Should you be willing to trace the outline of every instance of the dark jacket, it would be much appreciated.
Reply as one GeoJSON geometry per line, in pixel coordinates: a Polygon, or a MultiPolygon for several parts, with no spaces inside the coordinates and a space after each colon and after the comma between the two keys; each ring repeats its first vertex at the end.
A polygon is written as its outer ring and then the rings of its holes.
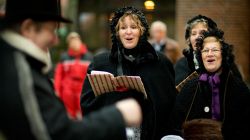
{"type": "MultiPolygon", "coordinates": [[[[233,72],[227,73],[229,72],[223,72],[220,76],[221,81],[220,90],[221,117],[222,127],[222,132],[225,139],[243,139],[249,135],[250,129],[250,119],[249,121],[250,113],[250,94],[249,90],[243,81],[236,76],[231,73],[233,72]]],[[[186,84],[178,95],[176,101],[175,109],[174,110],[173,125],[177,133],[178,129],[180,135],[181,126],[185,120],[189,120],[201,118],[207,118],[211,119],[211,102],[212,96],[210,87],[208,83],[203,81],[200,81],[196,78],[191,80],[186,84]]]]}
{"type": "Polygon", "coordinates": [[[117,139],[123,139],[125,136],[125,126],[123,118],[120,112],[115,107],[111,107],[98,113],[94,113],[84,117],[83,121],[78,122],[69,120],[65,109],[63,105],[55,95],[52,84],[48,79],[46,73],[42,70],[46,64],[44,59],[48,58],[46,54],[39,52],[36,46],[29,44],[27,40],[12,32],[5,32],[0,34],[9,40],[7,42],[0,38],[0,65],[2,66],[0,70],[0,108],[1,112],[0,119],[0,130],[8,140],[24,139],[28,140],[33,139],[38,139],[45,140],[49,139],[64,140],[96,140],[105,139],[109,140],[110,138],[117,139]],[[35,56],[46,56],[41,59],[35,56]]]}
{"type": "Polygon", "coordinates": [[[186,58],[187,57],[183,57],[179,59],[174,66],[175,74],[175,85],[177,85],[192,73],[195,70],[191,70],[189,67],[188,62],[186,58]]]}
{"type": "MultiPolygon", "coordinates": [[[[142,140],[158,140],[165,135],[166,135],[168,126],[169,126],[167,121],[175,101],[176,92],[174,84],[174,72],[173,67],[170,61],[161,53],[156,54],[152,46],[147,42],[143,48],[143,53],[137,57],[135,61],[131,62],[123,58],[122,63],[123,74],[125,75],[140,76],[145,87],[149,99],[142,101],[143,115],[143,119],[141,137],[142,140]]],[[[83,89],[81,100],[81,105],[84,111],[83,113],[87,114],[102,107],[113,103],[118,100],[140,94],[142,95],[142,93],[134,93],[134,91],[127,91],[124,93],[119,93],[115,91],[110,93],[108,93],[95,97],[89,82],[88,79],[85,79],[85,83],[83,89]]],[[[104,53],[94,57],[93,63],[89,65],[88,74],[93,70],[106,71],[111,73],[117,76],[117,61],[112,59],[110,56],[110,53],[104,53]]]]}

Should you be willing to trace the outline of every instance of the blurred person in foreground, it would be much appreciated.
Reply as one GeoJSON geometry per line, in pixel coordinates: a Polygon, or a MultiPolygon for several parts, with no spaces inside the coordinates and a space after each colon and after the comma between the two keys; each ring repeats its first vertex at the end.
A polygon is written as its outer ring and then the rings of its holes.
{"type": "Polygon", "coordinates": [[[68,50],[61,55],[61,58],[59,64],[58,62],[55,69],[54,80],[54,85],[56,93],[62,100],[68,112],[70,117],[73,119],[82,119],[82,115],[80,105],[80,95],[82,90],[82,86],[87,73],[87,69],[92,59],[92,55],[88,50],[86,44],[83,43],[81,39],[79,34],[75,32],[70,32],[67,37],[68,50]]]}
{"type": "MultiPolygon", "coordinates": [[[[185,35],[185,39],[188,46],[188,47],[183,50],[183,55],[186,57],[184,57],[177,61],[177,62],[174,67],[175,73],[176,74],[175,79],[175,84],[177,85],[190,75],[192,73],[195,71],[199,73],[199,66],[198,62],[196,58],[196,50],[197,48],[196,43],[196,39],[200,37],[203,31],[214,30],[218,29],[217,24],[210,18],[202,15],[198,15],[191,18],[191,19],[187,21],[185,35]]],[[[232,67],[232,71],[240,78],[242,78],[240,73],[235,63],[234,63],[232,67]]]]}
{"type": "Polygon", "coordinates": [[[148,24],[145,15],[139,10],[133,7],[128,6],[116,10],[110,24],[112,36],[112,47],[111,52],[101,54],[94,57],[93,62],[89,65],[88,74],[95,70],[96,71],[105,71],[111,73],[115,76],[127,75],[128,76],[140,76],[145,88],[147,95],[147,99],[144,98],[142,93],[135,90],[120,88],[121,90],[110,91],[98,96],[95,95],[88,79],[86,77],[81,99],[81,105],[83,109],[83,113],[87,114],[95,110],[113,103],[124,98],[133,97],[137,98],[141,102],[143,113],[143,121],[140,127],[134,127],[135,136],[133,140],[158,140],[163,136],[167,134],[168,125],[168,119],[173,108],[176,95],[176,92],[174,84],[174,71],[170,60],[161,53],[157,52],[148,41],[148,24]]]}
{"type": "Polygon", "coordinates": [[[238,139],[244,139],[249,136],[250,128],[250,92],[245,83],[236,75],[232,71],[232,67],[234,63],[234,56],[232,53],[233,46],[226,43],[223,37],[224,32],[220,30],[211,30],[213,31],[204,32],[201,37],[197,39],[197,58],[200,68],[200,73],[199,77],[192,79],[186,83],[176,98],[176,103],[173,115],[173,134],[180,134],[181,128],[184,122],[196,119],[206,118],[215,120],[221,122],[222,128],[221,128],[223,137],[225,140],[238,139]]]}
{"type": "Polygon", "coordinates": [[[173,64],[175,64],[182,56],[180,46],[178,42],[168,37],[168,33],[167,26],[164,22],[160,21],[155,21],[151,24],[150,31],[150,35],[151,39],[148,41],[151,43],[155,50],[163,53],[170,59],[173,64]]]}
{"type": "Polygon", "coordinates": [[[25,139],[32,140],[79,140],[122,139],[126,137],[125,126],[138,126],[142,118],[139,104],[133,99],[128,99],[117,103],[99,111],[84,117],[83,121],[74,121],[70,120],[62,103],[56,96],[54,92],[53,86],[49,79],[48,74],[50,63],[48,55],[48,50],[53,44],[55,36],[55,30],[57,29],[59,22],[69,22],[69,20],[60,16],[60,1],[56,0],[7,0],[6,11],[5,17],[1,19],[0,44],[0,65],[2,66],[0,70],[0,107],[1,111],[0,120],[0,130],[7,140],[25,139]]]}

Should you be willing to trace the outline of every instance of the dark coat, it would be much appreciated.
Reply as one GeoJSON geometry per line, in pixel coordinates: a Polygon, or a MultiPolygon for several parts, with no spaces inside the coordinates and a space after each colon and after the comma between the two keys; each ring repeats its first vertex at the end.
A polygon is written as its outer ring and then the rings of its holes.
{"type": "MultiPolygon", "coordinates": [[[[232,74],[232,72],[228,73],[229,72],[224,72],[220,77],[221,81],[220,92],[221,114],[222,130],[225,139],[243,139],[249,136],[250,128],[250,119],[249,121],[250,113],[250,91],[242,80],[232,74]]],[[[189,120],[201,118],[207,118],[211,119],[211,98],[212,100],[211,90],[209,84],[205,82],[200,81],[196,78],[191,80],[186,84],[178,95],[176,101],[175,109],[174,110],[173,125],[177,133],[178,129],[180,133],[182,123],[186,120],[189,120]],[[210,109],[208,112],[205,111],[205,107],[210,109]]]]}
{"type": "MultiPolygon", "coordinates": [[[[45,139],[68,140],[96,140],[105,139],[109,140],[110,138],[119,139],[123,139],[125,136],[125,126],[123,118],[120,112],[113,106],[101,111],[101,112],[91,114],[84,117],[83,121],[76,122],[69,120],[65,109],[61,101],[55,96],[52,84],[48,79],[46,74],[42,72],[42,68],[44,67],[45,63],[34,57],[40,54],[36,53],[32,53],[32,47],[27,45],[15,47],[11,45],[2,39],[0,37],[0,63],[1,67],[0,72],[0,108],[1,112],[0,119],[0,130],[8,140],[24,139],[28,140],[33,139],[45,139]],[[25,51],[25,47],[30,48],[25,51]]],[[[13,44],[25,44],[21,42],[19,36],[19,40],[14,40],[13,44]]]]}
{"type": "Polygon", "coordinates": [[[174,66],[175,74],[175,85],[177,85],[187,77],[193,72],[195,71],[193,69],[192,71],[189,67],[188,62],[186,58],[187,57],[183,57],[179,59],[174,66]]]}
{"type": "MultiPolygon", "coordinates": [[[[148,46],[143,49],[144,52],[141,57],[137,58],[136,64],[123,59],[122,64],[124,75],[140,76],[145,87],[148,96],[148,100],[144,100],[142,104],[143,112],[144,113],[143,118],[141,140],[158,140],[165,135],[166,135],[168,126],[169,126],[167,121],[175,101],[176,93],[174,82],[174,72],[173,67],[170,61],[161,53],[158,54],[157,55],[152,46],[147,43],[148,46]]],[[[84,112],[82,113],[87,114],[102,107],[113,103],[121,99],[129,97],[134,96],[142,93],[132,93],[135,91],[128,91],[125,93],[118,93],[116,92],[108,93],[95,97],[89,82],[86,78],[81,99],[81,105],[84,112]]],[[[93,70],[106,71],[111,73],[117,76],[117,61],[112,61],[110,57],[110,53],[104,53],[94,57],[93,63],[89,65],[88,74],[93,70]]]]}

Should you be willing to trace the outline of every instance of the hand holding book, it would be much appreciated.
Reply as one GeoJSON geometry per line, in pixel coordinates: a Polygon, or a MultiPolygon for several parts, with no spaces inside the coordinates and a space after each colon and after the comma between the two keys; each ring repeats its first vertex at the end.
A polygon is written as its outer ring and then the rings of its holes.
{"type": "Polygon", "coordinates": [[[116,91],[121,91],[119,92],[125,91],[131,89],[133,89],[144,94],[144,98],[147,98],[147,95],[144,86],[140,77],[138,76],[120,76],[114,77],[114,75],[110,73],[102,71],[92,71],[90,75],[89,73],[87,76],[91,85],[92,88],[95,95],[96,96],[98,96],[105,93],[116,91]]]}

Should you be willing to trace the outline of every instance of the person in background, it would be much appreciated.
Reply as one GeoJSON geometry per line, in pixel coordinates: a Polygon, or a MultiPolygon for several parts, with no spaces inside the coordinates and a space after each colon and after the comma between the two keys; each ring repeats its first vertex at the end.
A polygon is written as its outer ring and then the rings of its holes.
{"type": "Polygon", "coordinates": [[[245,139],[249,135],[250,129],[250,119],[249,121],[250,113],[250,92],[243,80],[233,73],[232,68],[234,61],[234,56],[232,53],[233,46],[226,43],[223,37],[224,32],[220,30],[211,30],[202,34],[202,37],[197,39],[197,53],[196,57],[200,67],[200,76],[191,80],[186,83],[178,95],[176,99],[176,104],[174,109],[172,123],[173,121],[173,133],[175,130],[176,134],[180,131],[183,123],[190,120],[203,118],[212,119],[221,122],[222,126],[222,135],[225,140],[232,139],[245,139]]]}
{"type": "MultiPolygon", "coordinates": [[[[217,24],[210,18],[202,15],[198,15],[196,16],[195,16],[189,20],[188,21],[186,27],[185,37],[188,47],[183,50],[184,57],[177,61],[177,62],[174,67],[176,76],[175,79],[175,84],[177,85],[192,73],[196,70],[199,74],[199,66],[195,56],[196,56],[196,39],[200,37],[202,32],[205,31],[218,29],[217,24]]],[[[234,62],[232,67],[232,71],[239,77],[242,78],[240,73],[237,67],[234,62]]]]}
{"type": "Polygon", "coordinates": [[[115,76],[125,75],[130,76],[140,76],[144,85],[148,98],[144,100],[143,93],[134,90],[121,88],[119,89],[124,89],[111,92],[107,92],[96,97],[90,84],[89,79],[86,78],[81,98],[81,106],[85,115],[95,110],[113,103],[124,98],[133,97],[137,98],[141,102],[143,113],[143,121],[140,127],[133,127],[135,134],[134,140],[158,140],[167,133],[167,130],[169,125],[167,121],[174,105],[176,94],[174,79],[174,72],[172,64],[164,54],[156,52],[148,40],[148,26],[146,18],[141,11],[133,7],[128,6],[116,10],[110,24],[112,36],[112,47],[111,52],[100,54],[94,57],[93,61],[88,68],[88,73],[91,73],[93,70],[98,71],[105,71],[111,73],[115,76]]]}
{"type": "Polygon", "coordinates": [[[60,0],[7,0],[5,16],[1,18],[0,41],[0,63],[1,67],[0,72],[0,107],[1,111],[0,120],[0,131],[7,140],[15,140],[19,139],[26,140],[99,140],[122,139],[126,138],[126,126],[139,126],[142,120],[141,106],[133,99],[129,99],[121,101],[88,115],[84,116],[83,120],[79,121],[74,121],[68,118],[64,105],[55,95],[52,83],[51,83],[47,74],[50,68],[50,61],[48,55],[48,49],[53,46],[53,42],[56,35],[55,32],[58,26],[59,22],[70,22],[69,20],[62,17],[60,10],[60,0]]]}
{"type": "Polygon", "coordinates": [[[182,56],[180,46],[176,41],[168,37],[167,25],[164,22],[160,21],[154,21],[151,25],[150,30],[150,34],[151,38],[149,41],[152,45],[156,51],[158,51],[162,52],[170,59],[173,64],[175,64],[177,60],[179,60],[182,56]]]}
{"type": "Polygon", "coordinates": [[[60,62],[57,65],[55,69],[54,80],[54,85],[56,93],[62,100],[68,112],[70,117],[73,119],[81,119],[82,115],[80,105],[80,95],[82,90],[82,86],[87,73],[87,69],[92,59],[92,55],[88,50],[86,44],[83,43],[81,39],[79,34],[75,32],[72,32],[68,34],[67,39],[68,47],[68,51],[62,54],[60,62]]]}

